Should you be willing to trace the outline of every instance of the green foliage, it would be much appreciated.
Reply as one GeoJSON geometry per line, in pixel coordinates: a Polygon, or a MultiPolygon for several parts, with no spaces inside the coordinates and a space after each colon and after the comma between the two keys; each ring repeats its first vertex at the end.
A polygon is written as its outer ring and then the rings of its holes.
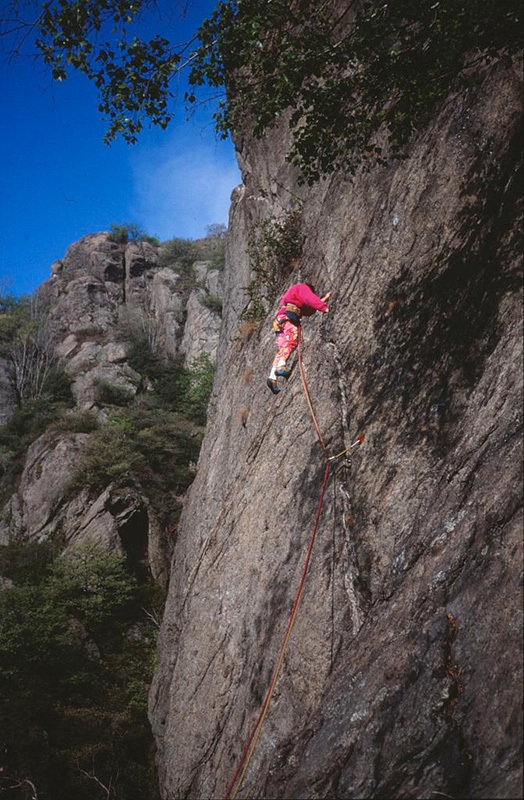
{"type": "Polygon", "coordinates": [[[16,408],[6,424],[0,427],[0,504],[11,494],[23,467],[23,463],[28,447],[51,426],[56,424],[67,411],[70,404],[48,396],[27,400],[21,408],[16,408]]]}
{"type": "Polygon", "coordinates": [[[109,241],[120,244],[125,244],[130,241],[147,242],[158,247],[161,244],[157,237],[152,237],[148,235],[134,223],[128,223],[118,224],[112,223],[108,237],[109,241]]]}
{"type": "Polygon", "coordinates": [[[131,391],[123,387],[112,384],[102,379],[97,379],[95,382],[95,399],[98,404],[103,405],[127,406],[133,403],[134,395],[131,391]]]}
{"type": "Polygon", "coordinates": [[[180,238],[175,238],[162,243],[159,253],[159,264],[164,267],[169,267],[188,279],[187,288],[193,288],[197,285],[193,272],[193,264],[198,261],[210,261],[213,269],[224,269],[225,247],[225,227],[217,224],[207,226],[209,232],[206,237],[195,240],[180,238]]]}
{"type": "Polygon", "coordinates": [[[4,356],[9,368],[9,378],[17,404],[20,408],[27,402],[42,398],[52,402],[72,402],[71,387],[71,379],[59,365],[55,355],[50,327],[48,323],[47,305],[38,294],[32,297],[23,297],[18,300],[7,298],[0,302],[0,353],[4,356]]]}
{"type": "Polygon", "coordinates": [[[53,598],[67,615],[80,621],[89,635],[94,636],[110,621],[111,627],[129,608],[134,591],[134,578],[125,572],[121,559],[113,553],[109,553],[90,541],[74,551],[72,557],[56,559],[48,585],[48,589],[53,598]]]}
{"type": "Polygon", "coordinates": [[[21,301],[12,294],[6,294],[0,291],[0,315],[7,311],[10,311],[14,308],[18,307],[21,301]]]}
{"type": "Polygon", "coordinates": [[[153,388],[153,392],[138,396],[138,400],[143,402],[144,396],[149,398],[150,402],[156,403],[167,409],[175,410],[179,407],[183,391],[181,385],[181,376],[183,371],[182,359],[169,357],[153,352],[151,343],[143,330],[136,329],[127,332],[128,342],[128,364],[145,379],[150,382],[153,388]]]}
{"type": "Polygon", "coordinates": [[[207,410],[212,389],[215,372],[215,366],[207,353],[203,353],[193,361],[189,368],[184,371],[183,379],[183,395],[181,403],[181,410],[186,416],[201,425],[205,425],[207,417],[207,410]]]}
{"type": "Polygon", "coordinates": [[[146,118],[164,129],[172,118],[168,109],[169,83],[186,48],[173,49],[164,37],[157,35],[148,41],[142,41],[137,36],[127,37],[126,28],[131,25],[142,8],[148,4],[145,0],[66,0],[55,2],[44,3],[44,10],[38,21],[39,36],[36,43],[55,80],[64,80],[71,68],[79,70],[92,80],[99,91],[99,110],[110,122],[104,141],[109,142],[121,133],[128,142],[135,142],[146,118]]]}
{"type": "Polygon", "coordinates": [[[159,613],[163,601],[156,586],[140,584],[125,570],[120,557],[88,544],[66,557],[57,558],[48,545],[20,544],[0,549],[3,573],[19,580],[14,587],[0,592],[0,727],[2,731],[3,769],[0,779],[0,791],[7,791],[17,777],[29,778],[38,788],[38,793],[56,800],[91,800],[100,789],[90,776],[94,774],[101,783],[112,788],[111,796],[120,800],[154,800],[158,797],[150,755],[152,744],[147,717],[147,689],[154,665],[155,633],[150,619],[159,613]],[[151,617],[141,609],[150,608],[151,617]]]}
{"type": "Polygon", "coordinates": [[[62,414],[53,425],[53,429],[58,432],[69,433],[90,433],[99,428],[99,420],[97,414],[90,410],[78,410],[62,414]]]}
{"type": "Polygon", "coordinates": [[[119,244],[126,244],[129,240],[131,234],[131,238],[133,238],[133,234],[130,230],[130,226],[126,224],[118,224],[112,223],[108,237],[109,241],[119,244]]]}
{"type": "Polygon", "coordinates": [[[152,236],[147,234],[143,234],[141,240],[139,240],[149,244],[156,247],[160,247],[161,243],[159,238],[155,236],[152,236]]]}
{"type": "MultiPolygon", "coordinates": [[[[105,424],[91,434],[74,474],[67,487],[67,495],[72,496],[86,487],[93,495],[101,493],[112,481],[137,480],[146,492],[163,526],[170,525],[179,513],[179,504],[176,497],[188,488],[194,477],[188,465],[197,460],[203,433],[178,413],[153,405],[141,404],[110,413],[105,424]]],[[[196,405],[191,411],[194,418],[198,417],[196,405]]]]}
{"type": "Polygon", "coordinates": [[[211,294],[207,293],[198,298],[201,304],[215,313],[221,315],[223,308],[222,300],[218,296],[211,294]]]}
{"type": "Polygon", "coordinates": [[[29,310],[29,301],[27,297],[17,298],[10,295],[2,296],[0,293],[0,352],[7,353],[6,345],[14,341],[17,333],[23,325],[27,324],[30,317],[29,310]]]}
{"type": "MultiPolygon", "coordinates": [[[[128,350],[128,362],[133,369],[143,376],[147,376],[152,385],[152,390],[138,396],[138,407],[144,411],[159,408],[160,413],[174,413],[201,426],[206,424],[206,411],[210,396],[215,372],[215,367],[208,354],[204,353],[188,367],[184,367],[183,360],[163,357],[154,354],[144,336],[136,334],[128,350]]],[[[212,309],[218,313],[221,308],[220,300],[210,295],[202,297],[202,302],[207,305],[206,300],[208,297],[212,309]]],[[[190,460],[195,460],[193,454],[190,460]]]]}
{"type": "Polygon", "coordinates": [[[45,400],[39,399],[25,403],[23,408],[15,410],[13,414],[6,424],[0,427],[0,451],[9,450],[13,452],[25,451],[31,442],[39,436],[56,417],[56,413],[45,400]]]}
{"type": "Polygon", "coordinates": [[[109,122],[106,143],[121,134],[127,142],[134,143],[146,120],[165,129],[172,119],[171,84],[185,65],[190,65],[188,104],[198,104],[203,84],[224,93],[215,115],[217,129],[223,136],[246,128],[259,137],[276,124],[284,112],[289,112],[294,141],[289,157],[309,184],[335,169],[354,171],[360,163],[367,167],[400,155],[413,130],[421,127],[435,103],[455,88],[465,67],[493,57],[512,56],[522,47],[522,5],[519,0],[393,0],[385,4],[366,2],[341,8],[338,0],[317,3],[312,0],[250,0],[221,0],[194,39],[179,47],[158,34],[148,41],[137,38],[133,26],[138,14],[151,7],[147,0],[49,0],[34,24],[38,31],[37,46],[56,80],[64,80],[72,67],[91,79],[100,92],[99,110],[109,122]]]}
{"type": "Polygon", "coordinates": [[[385,5],[365,2],[355,15],[349,6],[343,11],[336,0],[320,4],[307,0],[241,3],[227,0],[218,3],[215,11],[199,30],[200,46],[192,63],[191,83],[198,85],[228,86],[228,102],[223,102],[216,116],[218,128],[224,135],[247,127],[260,137],[289,109],[294,141],[289,157],[309,184],[337,168],[353,172],[362,163],[368,165],[400,155],[413,130],[421,126],[437,101],[448,94],[465,66],[503,53],[512,54],[521,48],[522,5],[516,0],[505,0],[497,5],[488,0],[393,0],[385,5]]]}
{"type": "Polygon", "coordinates": [[[198,260],[206,261],[210,261],[212,269],[223,269],[225,265],[225,251],[227,232],[227,228],[223,225],[216,223],[207,226],[207,233],[206,237],[195,241],[198,260]]]}
{"type": "Polygon", "coordinates": [[[106,424],[92,434],[86,444],[85,450],[78,464],[73,477],[69,481],[66,491],[67,496],[73,495],[87,487],[92,494],[98,494],[116,479],[128,478],[136,471],[145,469],[146,463],[135,449],[128,437],[129,429],[121,419],[110,417],[106,424]]]}
{"type": "Polygon", "coordinates": [[[72,377],[60,366],[56,364],[48,370],[43,382],[42,397],[48,402],[55,403],[63,403],[68,405],[72,405],[74,401],[71,387],[72,383],[72,377]]]}
{"type": "Polygon", "coordinates": [[[217,248],[214,253],[211,260],[211,266],[213,269],[222,270],[225,268],[225,251],[224,247],[220,248],[217,248]]]}
{"type": "Polygon", "coordinates": [[[31,323],[31,318],[30,299],[27,297],[15,298],[11,296],[2,296],[0,293],[0,353],[8,358],[14,343],[22,330],[26,329],[31,323]]]}
{"type": "Polygon", "coordinates": [[[192,266],[195,260],[197,260],[195,242],[191,240],[182,238],[175,238],[164,242],[163,241],[159,254],[159,264],[163,267],[169,267],[179,272],[183,275],[192,276],[192,266]]]}
{"type": "Polygon", "coordinates": [[[259,322],[264,318],[275,299],[282,282],[291,272],[295,261],[299,259],[302,251],[303,237],[301,230],[301,212],[297,210],[288,213],[281,219],[270,218],[262,223],[249,238],[248,247],[252,269],[254,276],[247,288],[249,299],[248,306],[241,315],[241,319],[248,322],[259,322]]]}
{"type": "Polygon", "coordinates": [[[18,585],[38,585],[50,575],[50,567],[56,554],[56,547],[49,541],[41,542],[15,541],[0,547],[0,575],[9,579],[18,585]]]}

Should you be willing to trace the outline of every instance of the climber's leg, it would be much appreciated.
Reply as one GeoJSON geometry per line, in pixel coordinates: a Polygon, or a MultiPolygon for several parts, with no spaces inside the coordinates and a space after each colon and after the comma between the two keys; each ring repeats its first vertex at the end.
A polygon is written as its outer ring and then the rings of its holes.
{"type": "Polygon", "coordinates": [[[285,375],[290,373],[294,362],[295,352],[298,345],[298,327],[292,323],[288,321],[284,322],[282,332],[277,335],[277,353],[274,360],[272,369],[276,374],[285,375]]]}
{"type": "Polygon", "coordinates": [[[292,372],[295,365],[297,351],[295,348],[289,355],[286,361],[284,366],[280,367],[276,370],[276,375],[281,376],[287,379],[289,378],[292,372]]]}

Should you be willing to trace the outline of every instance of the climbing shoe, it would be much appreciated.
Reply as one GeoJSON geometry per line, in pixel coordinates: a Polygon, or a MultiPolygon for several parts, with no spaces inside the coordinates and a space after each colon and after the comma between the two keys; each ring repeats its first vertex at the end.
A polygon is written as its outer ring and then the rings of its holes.
{"type": "Polygon", "coordinates": [[[267,385],[274,394],[276,394],[280,392],[280,388],[278,386],[276,380],[274,380],[270,378],[268,378],[266,382],[267,385]]]}
{"type": "Polygon", "coordinates": [[[276,375],[279,376],[283,377],[287,380],[290,376],[291,372],[287,371],[283,368],[281,369],[276,370],[276,375]]]}

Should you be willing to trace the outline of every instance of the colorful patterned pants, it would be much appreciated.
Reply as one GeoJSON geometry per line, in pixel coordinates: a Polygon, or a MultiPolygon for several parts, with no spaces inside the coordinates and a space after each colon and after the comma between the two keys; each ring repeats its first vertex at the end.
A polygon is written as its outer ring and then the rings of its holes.
{"type": "Polygon", "coordinates": [[[294,364],[296,354],[296,350],[299,342],[299,329],[298,325],[290,321],[287,317],[285,309],[281,309],[275,318],[274,327],[277,332],[277,353],[273,362],[271,373],[272,377],[282,370],[284,370],[286,374],[290,374],[294,364]]]}

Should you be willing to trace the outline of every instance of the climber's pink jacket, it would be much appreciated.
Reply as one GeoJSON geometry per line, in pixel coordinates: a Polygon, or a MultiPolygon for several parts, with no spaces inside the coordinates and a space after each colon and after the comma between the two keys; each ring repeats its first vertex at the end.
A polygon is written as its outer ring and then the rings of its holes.
{"type": "Polygon", "coordinates": [[[293,304],[299,307],[305,316],[311,316],[315,311],[326,312],[329,310],[328,305],[320,298],[304,283],[299,283],[290,287],[282,297],[280,303],[281,307],[289,303],[293,304]]]}

